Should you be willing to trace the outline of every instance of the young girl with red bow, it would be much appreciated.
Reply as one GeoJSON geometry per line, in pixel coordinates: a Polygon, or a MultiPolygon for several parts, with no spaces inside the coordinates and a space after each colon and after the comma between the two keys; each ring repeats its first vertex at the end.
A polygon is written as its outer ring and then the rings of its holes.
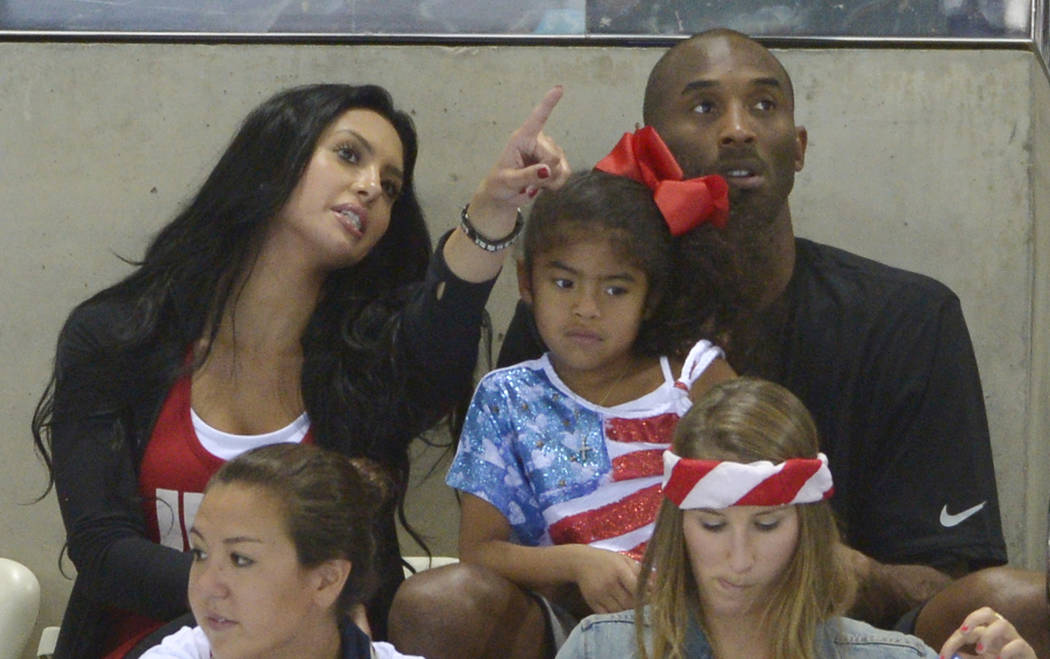
{"type": "Polygon", "coordinates": [[[549,192],[536,202],[527,224],[518,275],[521,298],[530,304],[547,351],[542,357],[487,374],[475,392],[447,482],[463,494],[459,545],[461,564],[415,575],[399,590],[390,619],[392,640],[403,650],[431,657],[550,657],[577,619],[589,613],[632,608],[639,565],[659,503],[660,459],[678,419],[691,405],[690,396],[733,374],[714,341],[732,316],[732,260],[721,239],[728,208],[725,183],[719,176],[683,181],[680,169],[655,132],[648,128],[626,136],[593,171],[575,175],[560,190],[549,192]]]}
{"type": "MultiPolygon", "coordinates": [[[[752,378],[738,378],[714,385],[677,425],[672,449],[663,453],[663,499],[639,578],[635,610],[589,617],[576,628],[557,656],[561,659],[617,658],[704,659],[745,657],[767,659],[899,659],[938,656],[918,638],[880,629],[840,616],[852,600],[855,586],[846,555],[838,552],[838,531],[828,500],[834,490],[826,456],[818,451],[817,430],[808,412],[796,397],[778,384],[752,378]]],[[[1035,653],[1008,621],[986,606],[970,614],[941,650],[941,657],[992,657],[1034,659],[1035,653]]]]}

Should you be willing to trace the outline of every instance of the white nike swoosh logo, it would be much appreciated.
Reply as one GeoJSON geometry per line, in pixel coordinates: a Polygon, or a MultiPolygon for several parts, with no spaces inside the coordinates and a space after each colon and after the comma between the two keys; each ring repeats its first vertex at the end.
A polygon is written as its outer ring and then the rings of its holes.
{"type": "Polygon", "coordinates": [[[942,526],[948,528],[956,526],[964,521],[984,508],[986,500],[970,508],[955,514],[949,514],[946,504],[942,509],[939,520],[942,526]]]}

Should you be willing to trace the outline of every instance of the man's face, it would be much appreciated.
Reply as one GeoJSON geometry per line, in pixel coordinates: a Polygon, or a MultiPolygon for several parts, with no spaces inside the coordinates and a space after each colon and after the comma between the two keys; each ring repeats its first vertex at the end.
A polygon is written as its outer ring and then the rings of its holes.
{"type": "Polygon", "coordinates": [[[745,214],[760,222],[771,222],[787,209],[786,200],[793,186],[794,174],[803,167],[806,139],[805,128],[795,127],[790,84],[782,68],[768,51],[756,43],[736,37],[720,35],[702,38],[680,46],[671,56],[649,118],[680,164],[688,178],[715,173],[724,176],[730,186],[731,213],[735,216],[745,214]]]}

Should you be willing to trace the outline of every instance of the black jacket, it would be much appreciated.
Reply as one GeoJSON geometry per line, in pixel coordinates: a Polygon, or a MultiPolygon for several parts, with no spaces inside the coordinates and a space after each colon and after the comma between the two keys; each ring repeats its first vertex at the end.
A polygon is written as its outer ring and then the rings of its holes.
{"type": "MultiPolygon", "coordinates": [[[[138,486],[138,469],[159,410],[184,361],[187,345],[161,337],[149,346],[116,354],[109,347],[123,319],[130,315],[130,302],[109,300],[81,305],[69,317],[60,335],[56,359],[56,380],[51,434],[55,485],[67,534],[68,552],[77,572],[54,657],[80,659],[100,656],[107,637],[112,609],[126,610],[161,620],[169,620],[187,612],[186,594],[190,556],[147,539],[138,486]]],[[[412,420],[412,431],[399,438],[407,446],[414,437],[434,424],[470,391],[484,309],[493,281],[473,285],[452,275],[440,254],[445,240],[441,240],[423,282],[403,309],[396,358],[414,366],[405,401],[406,409],[431,411],[412,420]],[[438,300],[438,287],[445,285],[438,300]]],[[[393,509],[380,520],[381,551],[377,566],[382,587],[368,608],[377,639],[385,636],[385,617],[394,592],[403,579],[393,509]]],[[[325,437],[315,437],[318,443],[352,456],[362,453],[359,446],[330,446],[325,437]]]]}

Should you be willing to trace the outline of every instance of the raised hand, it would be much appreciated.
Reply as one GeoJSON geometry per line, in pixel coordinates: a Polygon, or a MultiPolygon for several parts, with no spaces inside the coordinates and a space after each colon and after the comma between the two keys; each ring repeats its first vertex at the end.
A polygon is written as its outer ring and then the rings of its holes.
{"type": "Polygon", "coordinates": [[[557,86],[548,91],[521,126],[511,135],[499,158],[487,177],[482,182],[475,196],[475,202],[482,202],[479,196],[491,195],[493,199],[514,202],[516,208],[536,195],[541,188],[558,188],[571,173],[563,152],[559,146],[542,131],[551,113],[563,94],[563,87],[557,86]]]}
{"type": "MultiPolygon", "coordinates": [[[[469,204],[469,219],[471,227],[489,242],[497,242],[511,235],[514,230],[519,207],[527,203],[543,189],[554,189],[563,184],[571,172],[563,151],[543,130],[548,119],[563,94],[563,87],[557,86],[548,91],[519,128],[512,133],[493,167],[480,183],[469,204]]],[[[504,250],[485,253],[460,231],[456,231],[446,244],[445,257],[451,269],[462,278],[472,281],[482,281],[495,276],[502,264],[504,250]]]]}

